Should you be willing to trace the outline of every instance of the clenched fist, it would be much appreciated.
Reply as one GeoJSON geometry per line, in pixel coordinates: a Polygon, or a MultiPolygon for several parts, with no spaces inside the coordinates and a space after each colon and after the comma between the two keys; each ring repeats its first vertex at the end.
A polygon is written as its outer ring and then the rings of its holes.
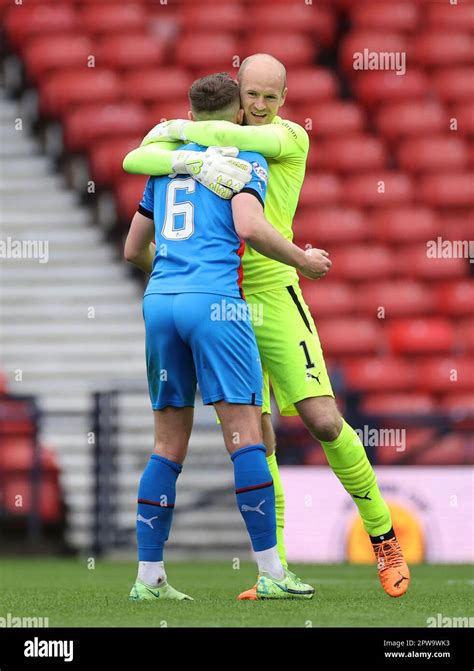
{"type": "Polygon", "coordinates": [[[332,262],[329,258],[329,253],[325,250],[313,248],[305,249],[305,254],[306,258],[305,261],[298,270],[307,278],[314,280],[320,279],[326,275],[332,265],[332,262]]]}

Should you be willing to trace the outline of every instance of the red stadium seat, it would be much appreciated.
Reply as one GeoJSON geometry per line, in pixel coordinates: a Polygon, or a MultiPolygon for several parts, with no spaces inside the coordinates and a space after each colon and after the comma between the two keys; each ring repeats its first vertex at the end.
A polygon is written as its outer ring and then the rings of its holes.
{"type": "Polygon", "coordinates": [[[343,188],[341,180],[335,174],[325,173],[307,173],[300,195],[299,202],[300,207],[312,206],[340,205],[343,195],[343,188]]]}
{"type": "Polygon", "coordinates": [[[10,41],[16,49],[22,49],[27,39],[36,36],[73,34],[78,28],[77,15],[73,7],[63,4],[53,4],[29,6],[25,3],[20,5],[16,4],[12,6],[5,19],[5,28],[10,41]]]}
{"type": "Polygon", "coordinates": [[[120,81],[117,75],[112,71],[93,68],[83,68],[81,69],[65,70],[51,75],[46,78],[41,90],[41,106],[43,114],[50,116],[61,116],[69,109],[76,105],[83,103],[114,103],[122,97],[120,81]]]}
{"type": "Polygon", "coordinates": [[[426,9],[425,18],[429,26],[443,30],[469,30],[474,33],[474,6],[467,3],[459,3],[455,5],[450,3],[446,4],[442,3],[433,3],[428,5],[426,9]]]}
{"type": "Polygon", "coordinates": [[[412,388],[416,378],[414,368],[403,359],[399,358],[386,357],[382,358],[362,358],[356,359],[345,364],[344,369],[345,383],[352,389],[366,393],[404,391],[412,388]]]}
{"type": "MultiPolygon", "coordinates": [[[[364,54],[367,49],[369,53],[374,52],[378,54],[382,52],[397,53],[402,53],[406,54],[409,44],[404,36],[393,32],[387,33],[381,33],[377,31],[354,31],[343,38],[340,46],[339,57],[340,64],[347,75],[355,79],[359,79],[364,77],[367,71],[366,69],[356,69],[357,63],[355,59],[356,54],[364,54]]],[[[401,75],[397,78],[403,78],[401,75]]]]}
{"type": "Polygon", "coordinates": [[[291,104],[301,105],[303,109],[309,108],[313,102],[323,100],[334,99],[338,94],[338,82],[337,78],[333,72],[326,68],[316,67],[306,67],[300,68],[294,67],[288,73],[288,98],[291,104]]]}
{"type": "Polygon", "coordinates": [[[440,174],[422,176],[419,180],[417,192],[420,199],[427,204],[436,207],[472,207],[474,204],[474,174],[465,172],[452,172],[440,174]]]}
{"type": "Polygon", "coordinates": [[[82,28],[91,34],[110,33],[121,33],[125,35],[131,32],[137,32],[141,31],[145,34],[147,22],[147,14],[144,7],[137,3],[121,4],[120,3],[112,4],[97,3],[90,5],[86,5],[82,10],[80,14],[80,20],[82,28]]]}
{"type": "Polygon", "coordinates": [[[378,2],[362,2],[359,0],[351,10],[350,18],[353,24],[359,29],[383,31],[412,32],[417,28],[419,16],[418,13],[419,9],[415,3],[399,2],[391,2],[387,4],[382,4],[378,2]]]}
{"type": "Polygon", "coordinates": [[[411,463],[417,466],[424,465],[434,465],[439,466],[444,465],[469,464],[473,464],[473,441],[464,435],[456,433],[437,438],[428,449],[421,450],[412,457],[411,463]]]}
{"type": "Polygon", "coordinates": [[[397,149],[398,159],[401,168],[410,172],[437,172],[445,170],[462,170],[468,166],[468,154],[463,140],[458,137],[442,135],[422,138],[411,138],[402,142],[397,149]]]}
{"type": "Polygon", "coordinates": [[[419,415],[432,414],[436,409],[436,404],[431,395],[409,392],[404,389],[404,393],[381,393],[368,394],[362,399],[361,406],[361,410],[368,415],[378,415],[382,416],[393,415],[419,415]]]}
{"type": "Polygon", "coordinates": [[[421,354],[450,352],[455,344],[455,335],[453,326],[451,322],[447,320],[439,318],[420,318],[418,319],[404,319],[396,320],[388,324],[388,336],[392,353],[398,354],[402,353],[409,354],[421,354]]]}
{"type": "Polygon", "coordinates": [[[402,76],[397,75],[394,71],[377,71],[360,73],[355,82],[355,88],[357,96],[368,106],[384,103],[391,104],[401,101],[421,100],[427,96],[431,89],[431,85],[426,75],[420,70],[408,68],[406,73],[402,76]]]}
{"type": "Polygon", "coordinates": [[[96,49],[96,62],[99,67],[126,70],[132,70],[136,68],[151,67],[156,67],[163,63],[167,48],[166,42],[150,35],[142,34],[129,34],[125,35],[113,35],[101,40],[96,49]]]}
{"type": "Polygon", "coordinates": [[[242,53],[234,36],[227,33],[201,33],[195,34],[189,33],[181,37],[175,46],[176,56],[176,63],[181,66],[187,67],[193,70],[206,69],[208,74],[213,71],[219,70],[228,72],[232,71],[236,54],[242,53]]]}
{"type": "Polygon", "coordinates": [[[357,308],[368,316],[379,316],[379,312],[383,307],[383,318],[388,319],[406,316],[415,316],[433,312],[436,304],[433,294],[425,284],[413,281],[400,280],[366,285],[359,288],[357,295],[357,308]]]}
{"type": "Polygon", "coordinates": [[[459,336],[460,342],[464,350],[468,352],[474,352],[474,319],[469,319],[460,324],[459,331],[459,336]]]}
{"type": "Polygon", "coordinates": [[[367,237],[368,232],[366,219],[361,211],[351,208],[334,207],[315,210],[314,208],[298,209],[293,228],[295,239],[300,244],[309,243],[316,247],[324,248],[333,244],[348,244],[361,241],[367,237]]]}
{"type": "Polygon", "coordinates": [[[282,61],[289,68],[296,66],[308,65],[312,64],[316,56],[317,51],[317,47],[313,40],[306,36],[296,33],[284,33],[283,35],[262,32],[250,36],[242,45],[242,49],[244,57],[256,53],[270,53],[276,58],[282,61]]]}
{"type": "Polygon", "coordinates": [[[438,357],[431,359],[427,359],[419,363],[417,367],[417,373],[418,387],[431,393],[450,393],[457,394],[462,392],[474,390],[474,361],[469,357],[460,357],[456,358],[448,357],[438,357]]]}
{"type": "Polygon", "coordinates": [[[127,175],[115,183],[115,193],[117,202],[118,216],[122,221],[129,222],[135,213],[142,198],[147,179],[144,175],[127,175]]]}
{"type": "Polygon", "coordinates": [[[393,274],[393,254],[389,247],[363,244],[357,245],[352,245],[348,246],[343,244],[340,248],[331,248],[331,258],[333,265],[330,272],[333,277],[341,277],[354,282],[359,282],[365,280],[379,280],[387,277],[393,274]]]}
{"type": "Polygon", "coordinates": [[[317,169],[326,170],[333,170],[337,172],[363,172],[381,169],[387,164],[387,156],[383,143],[375,137],[368,135],[356,135],[358,136],[340,137],[321,140],[317,143],[315,165],[317,169]]]}
{"type": "Polygon", "coordinates": [[[435,239],[397,248],[395,252],[395,257],[394,264],[397,274],[409,277],[417,277],[429,280],[443,280],[460,278],[465,276],[467,272],[467,261],[463,258],[454,258],[455,254],[453,253],[451,258],[443,258],[440,249],[437,238],[435,239]]]}
{"type": "Polygon", "coordinates": [[[187,71],[183,69],[175,67],[163,67],[165,68],[141,69],[135,72],[126,73],[123,77],[122,82],[122,89],[127,100],[141,101],[147,103],[157,102],[162,100],[166,103],[171,100],[181,100],[188,106],[187,93],[193,79],[187,71]]]}
{"type": "Polygon", "coordinates": [[[460,102],[474,101],[474,89],[473,85],[474,77],[474,67],[455,67],[453,68],[444,68],[433,74],[431,79],[434,87],[439,97],[444,101],[449,103],[460,102]]]}
{"type": "Polygon", "coordinates": [[[65,145],[69,151],[79,151],[84,150],[96,140],[114,137],[119,138],[124,135],[144,135],[147,130],[147,116],[141,105],[131,102],[126,102],[108,105],[87,105],[66,115],[64,126],[65,132],[65,145]]]}
{"type": "Polygon", "coordinates": [[[451,117],[457,119],[457,127],[459,132],[463,135],[474,136],[474,101],[470,101],[455,107],[452,111],[451,117]]]}
{"type": "Polygon", "coordinates": [[[53,36],[49,35],[35,38],[29,41],[24,52],[24,62],[28,76],[32,81],[36,81],[44,75],[60,69],[87,66],[89,56],[94,55],[94,49],[92,41],[84,35],[64,35],[53,36]]]}
{"type": "Polygon", "coordinates": [[[340,318],[338,319],[332,319],[318,320],[318,331],[324,352],[336,356],[349,356],[377,353],[383,349],[383,340],[380,326],[376,322],[376,320],[363,320],[359,318],[340,318]]]}
{"type": "Polygon", "coordinates": [[[0,434],[30,436],[34,435],[36,428],[36,423],[34,414],[34,410],[31,406],[30,402],[25,400],[7,396],[0,397],[0,434]]]}
{"type": "Polygon", "coordinates": [[[333,42],[336,27],[333,14],[325,8],[315,4],[309,5],[304,3],[296,4],[288,0],[281,4],[272,3],[268,5],[260,3],[254,6],[248,16],[248,30],[255,30],[259,32],[267,31],[271,33],[280,33],[284,34],[288,32],[301,33],[309,33],[323,44],[328,45],[333,42]]]}
{"type": "Polygon", "coordinates": [[[415,194],[414,185],[410,177],[404,173],[379,171],[365,175],[354,175],[347,178],[345,182],[343,191],[345,202],[358,207],[389,207],[395,205],[405,205],[413,200],[415,194]]]}
{"type": "Polygon", "coordinates": [[[422,206],[398,206],[400,207],[385,208],[375,211],[371,215],[368,222],[368,227],[371,238],[382,242],[405,243],[428,240],[440,232],[438,220],[434,211],[422,206]]]}
{"type": "Polygon", "coordinates": [[[7,390],[7,381],[5,373],[1,370],[0,371],[0,394],[5,394],[7,390]]]}
{"type": "Polygon", "coordinates": [[[454,33],[437,30],[437,31],[417,35],[414,46],[413,61],[418,64],[424,67],[460,66],[473,64],[474,60],[474,39],[469,33],[461,32],[454,33]]]}
{"type": "Polygon", "coordinates": [[[472,236],[472,232],[474,217],[474,211],[467,211],[460,210],[458,214],[454,209],[442,210],[442,215],[439,220],[440,232],[447,238],[454,240],[469,240],[472,236]]]}
{"type": "Polygon", "coordinates": [[[467,416],[474,416],[474,391],[456,394],[458,393],[451,393],[442,398],[440,404],[441,409],[445,411],[455,420],[463,419],[467,416]]]}
{"type": "Polygon", "coordinates": [[[35,442],[32,436],[14,436],[0,437],[0,472],[3,470],[26,470],[31,469],[33,465],[35,442]]]}
{"type": "Polygon", "coordinates": [[[466,279],[444,284],[437,289],[436,296],[439,312],[455,316],[468,316],[473,313],[474,299],[474,280],[466,279]]]}
{"type": "Polygon", "coordinates": [[[125,155],[140,144],[143,135],[136,135],[103,140],[95,143],[89,146],[89,160],[92,177],[98,186],[110,186],[123,177],[124,173],[122,166],[125,155]]]}
{"type": "Polygon", "coordinates": [[[335,100],[319,103],[307,108],[306,113],[312,124],[309,132],[314,136],[337,136],[360,135],[364,129],[365,121],[363,112],[360,106],[352,102],[335,100]]]}
{"type": "Polygon", "coordinates": [[[188,119],[189,103],[184,97],[182,100],[176,101],[169,101],[163,100],[151,106],[147,115],[147,127],[150,129],[162,121],[181,118],[182,119],[188,119]]]}
{"type": "MultiPolygon", "coordinates": [[[[9,473],[4,485],[3,498],[3,502],[5,509],[9,514],[20,515],[24,515],[30,512],[32,503],[31,498],[31,477],[29,473],[9,473]],[[18,496],[22,496],[22,506],[18,507],[16,503],[18,496]]],[[[56,522],[60,520],[62,511],[57,473],[48,471],[43,476],[39,486],[40,496],[40,511],[41,519],[45,522],[56,522]]]]}
{"type": "Polygon", "coordinates": [[[389,103],[380,108],[377,114],[376,124],[379,131],[386,139],[397,139],[403,137],[415,137],[449,130],[449,116],[438,102],[432,101],[411,101],[409,102],[389,103]]]}
{"type": "Polygon", "coordinates": [[[324,284],[317,282],[308,282],[303,285],[303,292],[304,298],[313,316],[318,321],[320,317],[335,316],[345,316],[352,313],[354,309],[354,293],[349,283],[345,283],[334,281],[325,281],[324,284]]]}
{"type": "Polygon", "coordinates": [[[474,143],[470,143],[470,144],[468,147],[469,162],[469,166],[472,168],[474,168],[474,143]]]}
{"type": "MultiPolygon", "coordinates": [[[[213,31],[220,32],[241,32],[244,28],[246,24],[246,14],[242,5],[231,1],[215,5],[204,5],[200,3],[198,5],[184,4],[180,9],[179,19],[182,29],[189,32],[195,30],[197,33],[213,31]]],[[[252,13],[253,18],[255,13],[252,13]]]]}
{"type": "Polygon", "coordinates": [[[451,3],[431,3],[426,7],[425,20],[429,26],[443,30],[467,30],[474,31],[474,6],[470,4],[460,3],[455,5],[451,3]]]}

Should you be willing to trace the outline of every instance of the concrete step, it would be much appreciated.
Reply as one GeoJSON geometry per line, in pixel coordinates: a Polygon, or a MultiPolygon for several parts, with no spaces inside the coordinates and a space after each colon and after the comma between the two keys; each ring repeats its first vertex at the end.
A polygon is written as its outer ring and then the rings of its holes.
{"type": "Polygon", "coordinates": [[[85,319],[72,322],[63,322],[58,324],[40,323],[35,324],[34,329],[29,324],[10,324],[7,331],[4,335],[4,343],[10,343],[16,339],[39,343],[43,339],[60,341],[67,337],[72,342],[85,342],[93,346],[95,339],[100,340],[108,339],[112,348],[116,338],[123,338],[127,336],[130,339],[137,338],[141,339],[144,335],[144,326],[142,322],[129,320],[124,322],[119,321],[104,323],[96,319],[85,319]]]}
{"type": "Polygon", "coordinates": [[[89,211],[76,205],[71,210],[66,212],[59,210],[53,205],[48,213],[40,212],[30,212],[26,213],[18,208],[18,202],[16,207],[11,208],[11,211],[7,212],[2,208],[0,211],[0,222],[6,222],[12,226],[17,230],[23,226],[29,229],[33,229],[37,227],[42,228],[47,231],[51,228],[58,227],[64,229],[76,229],[78,225],[90,225],[92,217],[89,211]]]}
{"type": "Polygon", "coordinates": [[[70,286],[54,285],[54,283],[34,284],[29,287],[23,286],[12,288],[8,292],[4,292],[2,296],[2,304],[15,303],[29,297],[35,296],[37,301],[39,296],[49,302],[62,300],[73,301],[82,299],[86,301],[94,301],[93,303],[86,303],[89,305],[95,305],[95,301],[98,303],[112,297],[126,299],[136,298],[140,296],[137,286],[130,281],[111,284],[109,283],[98,286],[88,286],[86,290],[81,284],[76,285],[72,284],[70,286]]]}
{"type": "MultiPolygon", "coordinates": [[[[10,179],[8,178],[29,179],[37,177],[41,178],[47,175],[50,175],[53,165],[50,159],[42,155],[34,154],[34,155],[21,157],[13,156],[8,158],[8,166],[5,160],[4,168],[0,172],[0,181],[10,179]]],[[[0,147],[0,156],[2,156],[2,152],[0,147]]]]}
{"type": "MultiPolygon", "coordinates": [[[[23,305],[9,305],[2,310],[5,321],[9,323],[24,322],[32,325],[39,321],[48,321],[49,323],[57,321],[83,319],[87,314],[87,307],[75,304],[47,303],[40,303],[42,304],[34,303],[27,306],[23,305]]],[[[95,320],[99,319],[108,322],[116,322],[125,319],[141,319],[141,306],[138,301],[128,302],[117,302],[112,304],[97,306],[95,304],[95,320]]]]}
{"type": "Polygon", "coordinates": [[[35,139],[22,137],[21,136],[22,131],[11,131],[1,142],[1,151],[0,155],[3,160],[9,161],[9,157],[14,157],[25,156],[23,157],[33,156],[39,153],[39,144],[35,139]],[[14,132],[17,135],[13,135],[14,132]]]}
{"type": "Polygon", "coordinates": [[[79,266],[72,269],[66,265],[60,266],[51,266],[47,263],[43,264],[39,263],[39,267],[30,266],[21,268],[21,264],[11,267],[7,259],[5,266],[9,284],[19,287],[23,285],[29,285],[36,282],[40,282],[44,280],[47,284],[59,282],[63,284],[75,283],[80,282],[82,286],[104,281],[109,283],[118,282],[122,279],[128,280],[126,266],[113,263],[92,265],[84,267],[79,266]]]}
{"type": "Polygon", "coordinates": [[[0,194],[19,194],[23,195],[26,191],[30,194],[35,194],[44,191],[57,191],[65,188],[64,179],[59,175],[49,174],[47,173],[43,175],[17,176],[2,175],[0,179],[0,194]]]}
{"type": "Polygon", "coordinates": [[[42,343],[30,342],[22,344],[7,343],[2,346],[3,356],[7,359],[20,358],[24,361],[36,362],[39,356],[43,359],[50,359],[67,360],[71,358],[86,359],[91,361],[108,359],[121,361],[125,358],[145,356],[144,343],[136,342],[129,343],[121,342],[111,350],[110,341],[101,341],[95,342],[92,347],[90,343],[81,343],[77,345],[72,345],[66,341],[58,343],[42,343]]]}
{"type": "Polygon", "coordinates": [[[0,201],[0,206],[8,219],[9,210],[16,211],[20,210],[21,212],[26,213],[33,210],[35,213],[53,211],[62,211],[65,218],[67,217],[67,212],[68,208],[74,208],[78,203],[78,195],[72,192],[63,190],[57,190],[53,192],[44,192],[34,193],[24,192],[19,203],[19,193],[5,194],[1,194],[0,201]]]}
{"type": "MultiPolygon", "coordinates": [[[[126,274],[130,276],[130,269],[128,265],[120,259],[120,255],[112,247],[102,248],[99,243],[95,243],[91,241],[84,241],[83,243],[73,247],[69,247],[59,244],[48,244],[47,250],[41,249],[48,253],[47,266],[51,268],[58,267],[65,267],[70,269],[74,267],[92,267],[109,263],[122,263],[126,274]]],[[[7,262],[9,267],[14,268],[18,267],[25,268],[37,268],[39,264],[38,258],[27,258],[15,259],[11,258],[1,262],[6,266],[7,262]]],[[[35,235],[34,239],[30,236],[29,240],[38,241],[45,239],[35,235]]],[[[28,238],[22,237],[22,238],[10,236],[13,240],[21,239],[25,240],[28,238]]],[[[3,239],[8,236],[4,234],[3,239]]]]}
{"type": "MultiPolygon", "coordinates": [[[[23,370],[23,379],[27,379],[32,384],[39,380],[47,380],[59,375],[66,377],[73,376],[77,379],[88,379],[97,383],[103,375],[110,379],[117,376],[117,372],[121,375],[136,375],[143,371],[145,366],[144,357],[125,357],[119,362],[115,359],[95,361],[84,360],[84,357],[78,356],[76,360],[45,358],[41,356],[40,360],[28,366],[27,361],[19,357],[15,360],[15,369],[23,370]]],[[[4,370],[9,371],[8,363],[4,370]]]]}
{"type": "MultiPolygon", "coordinates": [[[[78,248],[100,245],[105,249],[109,247],[104,243],[101,233],[98,229],[91,226],[79,225],[73,229],[67,228],[59,228],[48,230],[46,226],[41,230],[35,230],[34,237],[35,240],[43,240],[48,241],[50,249],[67,248],[78,248]]],[[[29,239],[26,230],[19,231],[17,226],[15,226],[11,236],[15,240],[29,239]]],[[[82,260],[84,264],[88,260],[84,258],[82,260]]]]}

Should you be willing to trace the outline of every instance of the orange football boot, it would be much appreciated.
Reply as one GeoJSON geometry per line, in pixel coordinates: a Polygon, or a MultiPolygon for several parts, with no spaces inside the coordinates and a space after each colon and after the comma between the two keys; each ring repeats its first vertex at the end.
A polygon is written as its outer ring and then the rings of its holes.
{"type": "Polygon", "coordinates": [[[372,544],[377,562],[378,573],[380,581],[385,592],[392,597],[398,597],[402,595],[407,591],[410,581],[410,572],[399,544],[395,536],[387,540],[372,544]]]}

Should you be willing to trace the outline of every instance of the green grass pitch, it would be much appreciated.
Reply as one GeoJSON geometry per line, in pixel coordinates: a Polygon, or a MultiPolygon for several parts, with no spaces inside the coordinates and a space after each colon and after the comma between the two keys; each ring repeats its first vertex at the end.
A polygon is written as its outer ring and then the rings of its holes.
{"type": "Polygon", "coordinates": [[[87,559],[12,559],[0,560],[1,617],[49,617],[49,627],[329,627],[426,627],[428,618],[437,616],[472,617],[473,589],[473,568],[466,565],[421,565],[412,567],[412,583],[407,595],[394,600],[384,594],[378,580],[375,567],[340,565],[291,565],[292,569],[305,581],[315,585],[317,595],[310,601],[237,602],[236,595],[255,582],[255,567],[249,562],[241,563],[239,570],[234,568],[231,562],[167,562],[168,582],[195,598],[195,602],[166,602],[138,603],[128,602],[127,597],[136,575],[136,563],[127,561],[97,561],[94,569],[89,569],[87,559]]]}

